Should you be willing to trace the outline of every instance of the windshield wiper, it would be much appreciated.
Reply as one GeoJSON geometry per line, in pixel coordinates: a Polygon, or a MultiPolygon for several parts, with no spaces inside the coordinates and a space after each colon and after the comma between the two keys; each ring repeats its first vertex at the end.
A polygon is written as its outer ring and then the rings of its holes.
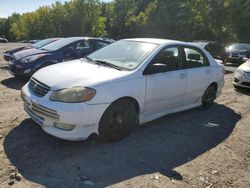
{"type": "Polygon", "coordinates": [[[118,66],[113,64],[106,61],[100,60],[95,60],[88,56],[86,56],[85,59],[87,59],[89,61],[94,63],[98,65],[103,65],[111,67],[121,71],[122,69],[118,66]]]}
{"type": "Polygon", "coordinates": [[[113,64],[106,61],[100,60],[95,60],[96,62],[102,64],[116,69],[121,71],[122,70],[121,67],[118,66],[113,64]]]}
{"type": "Polygon", "coordinates": [[[97,62],[93,59],[88,56],[85,56],[83,59],[85,58],[86,59],[90,62],[94,63],[99,65],[100,63],[97,62]]]}

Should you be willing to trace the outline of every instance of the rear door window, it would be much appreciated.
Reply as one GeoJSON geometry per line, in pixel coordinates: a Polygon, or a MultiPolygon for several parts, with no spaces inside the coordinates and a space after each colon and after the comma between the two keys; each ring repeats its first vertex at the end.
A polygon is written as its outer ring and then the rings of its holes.
{"type": "Polygon", "coordinates": [[[184,47],[183,52],[183,68],[189,69],[190,68],[196,68],[200,67],[209,66],[209,63],[207,58],[204,53],[200,50],[194,47],[184,47]]]}
{"type": "Polygon", "coordinates": [[[96,40],[95,42],[94,40],[94,50],[97,50],[102,48],[110,44],[108,42],[100,41],[96,40]]]}

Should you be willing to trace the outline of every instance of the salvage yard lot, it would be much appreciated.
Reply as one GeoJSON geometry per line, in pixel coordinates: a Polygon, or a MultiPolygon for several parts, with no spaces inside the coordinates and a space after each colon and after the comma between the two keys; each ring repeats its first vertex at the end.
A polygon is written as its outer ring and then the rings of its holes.
{"type": "Polygon", "coordinates": [[[2,53],[7,50],[24,44],[10,43],[0,45],[0,177],[0,187],[8,187],[11,173],[16,172],[22,175],[22,181],[16,181],[12,187],[103,187],[107,186],[114,187],[241,187],[250,187],[250,90],[235,91],[232,85],[234,67],[226,66],[225,84],[222,95],[217,99],[215,104],[207,109],[198,108],[166,116],[146,124],[138,129],[126,139],[116,143],[106,143],[94,137],[86,141],[76,142],[63,141],[48,135],[24,113],[20,94],[20,90],[27,80],[14,78],[7,71],[7,64],[2,57],[2,53]]]}

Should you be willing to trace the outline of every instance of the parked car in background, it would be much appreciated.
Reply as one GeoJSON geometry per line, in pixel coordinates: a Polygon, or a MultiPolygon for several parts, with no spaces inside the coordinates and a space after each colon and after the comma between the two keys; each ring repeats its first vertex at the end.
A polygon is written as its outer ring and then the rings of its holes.
{"type": "Polygon", "coordinates": [[[237,43],[230,45],[227,47],[226,46],[227,57],[227,61],[231,63],[233,63],[239,65],[246,61],[249,57],[250,59],[250,44],[240,43],[237,43]]]}
{"type": "Polygon", "coordinates": [[[223,65],[216,62],[213,58],[207,51],[192,44],[178,41],[159,39],[125,39],[112,44],[91,54],[83,59],[76,60],[46,67],[36,72],[25,86],[21,89],[21,96],[24,102],[25,110],[31,117],[36,122],[40,125],[45,132],[57,137],[68,140],[79,140],[86,139],[91,133],[99,133],[104,140],[113,141],[117,141],[126,137],[139,123],[141,124],[168,114],[196,107],[202,105],[210,105],[220,93],[224,84],[224,74],[225,70],[223,65]]]}
{"type": "Polygon", "coordinates": [[[250,59],[241,65],[236,69],[234,79],[233,84],[235,87],[239,87],[250,88],[250,59]]]}
{"type": "Polygon", "coordinates": [[[28,45],[21,47],[6,51],[4,54],[4,58],[6,61],[10,61],[11,57],[13,54],[22,50],[33,48],[37,48],[37,49],[42,47],[52,42],[59,40],[61,38],[50,38],[42,40],[41,40],[31,45],[28,45]]]}
{"type": "Polygon", "coordinates": [[[219,59],[220,60],[224,63],[226,63],[226,61],[227,57],[225,48],[221,43],[214,41],[196,41],[192,42],[192,43],[201,47],[207,50],[215,59],[219,59]]]}
{"type": "Polygon", "coordinates": [[[8,43],[8,40],[5,38],[1,38],[0,36],[0,43],[8,43]]]}
{"type": "Polygon", "coordinates": [[[38,42],[42,40],[40,39],[36,39],[34,40],[28,40],[28,42],[33,44],[38,42]]]}
{"type": "Polygon", "coordinates": [[[24,43],[31,43],[32,44],[40,41],[42,39],[37,39],[33,40],[22,40],[17,42],[24,43]]]}
{"type": "Polygon", "coordinates": [[[71,37],[67,38],[64,38],[44,46],[38,49],[35,48],[21,51],[16,53],[11,57],[13,57],[9,63],[9,69],[11,73],[15,76],[30,76],[39,69],[46,66],[62,62],[80,58],[85,56],[97,50],[110,44],[111,42],[107,40],[103,40],[99,38],[79,37],[71,37]]]}

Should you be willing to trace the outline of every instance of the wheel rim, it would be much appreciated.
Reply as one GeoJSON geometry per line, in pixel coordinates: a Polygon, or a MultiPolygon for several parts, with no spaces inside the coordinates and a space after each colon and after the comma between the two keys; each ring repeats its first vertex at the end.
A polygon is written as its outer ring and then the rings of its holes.
{"type": "Polygon", "coordinates": [[[111,115],[109,125],[110,129],[112,129],[113,131],[120,132],[124,132],[122,131],[126,130],[126,126],[128,122],[129,116],[129,109],[127,110],[119,108],[120,109],[115,110],[111,115]]]}
{"type": "Polygon", "coordinates": [[[214,101],[215,97],[215,90],[212,86],[207,92],[204,98],[204,102],[206,103],[210,103],[214,101]]]}
{"type": "Polygon", "coordinates": [[[138,121],[138,112],[137,112],[134,104],[127,100],[119,100],[121,101],[114,102],[106,111],[103,116],[101,120],[100,119],[99,133],[104,140],[113,141],[117,141],[122,139],[129,135],[136,126],[138,121]]]}

